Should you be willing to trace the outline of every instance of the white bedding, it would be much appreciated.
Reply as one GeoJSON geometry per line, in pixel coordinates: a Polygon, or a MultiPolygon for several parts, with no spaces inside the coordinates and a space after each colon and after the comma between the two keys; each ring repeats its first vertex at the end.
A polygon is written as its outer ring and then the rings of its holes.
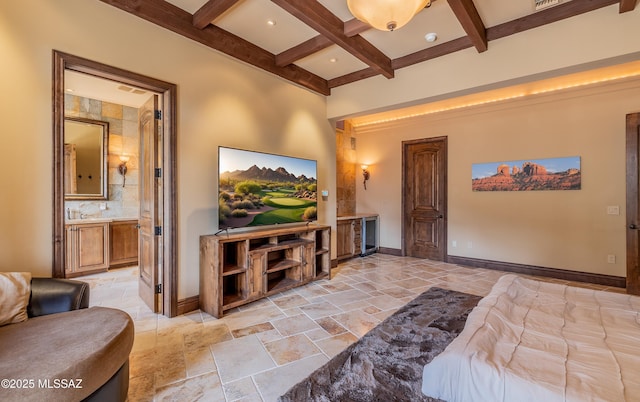
{"type": "Polygon", "coordinates": [[[482,299],[470,314],[462,332],[445,350],[424,368],[422,391],[427,395],[451,402],[460,401],[518,401],[640,401],[640,297],[531,280],[509,274],[500,278],[488,296],[482,299]]]}

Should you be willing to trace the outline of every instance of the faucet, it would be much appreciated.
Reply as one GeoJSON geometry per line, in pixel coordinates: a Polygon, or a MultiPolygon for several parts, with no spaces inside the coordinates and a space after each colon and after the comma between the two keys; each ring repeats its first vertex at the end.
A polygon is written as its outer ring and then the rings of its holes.
{"type": "Polygon", "coordinates": [[[70,208],[67,208],[66,210],[67,220],[71,220],[71,213],[70,208]]]}

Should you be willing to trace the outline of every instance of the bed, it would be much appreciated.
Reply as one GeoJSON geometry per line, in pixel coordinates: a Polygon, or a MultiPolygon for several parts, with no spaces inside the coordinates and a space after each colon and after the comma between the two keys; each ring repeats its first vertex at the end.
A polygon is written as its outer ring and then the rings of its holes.
{"type": "Polygon", "coordinates": [[[509,274],[500,278],[488,296],[482,299],[469,315],[463,331],[444,350],[423,368],[422,392],[427,396],[452,402],[459,401],[625,401],[640,400],[640,297],[532,280],[509,274]]]}

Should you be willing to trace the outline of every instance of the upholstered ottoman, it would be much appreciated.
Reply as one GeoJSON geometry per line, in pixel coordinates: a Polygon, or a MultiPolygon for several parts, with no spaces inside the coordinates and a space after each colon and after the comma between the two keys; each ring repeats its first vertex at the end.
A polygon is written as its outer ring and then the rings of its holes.
{"type": "MultiPolygon", "coordinates": [[[[0,327],[0,373],[4,382],[13,381],[0,387],[0,401],[80,401],[90,396],[108,382],[122,369],[120,381],[128,381],[128,358],[133,344],[134,332],[132,320],[126,313],[115,309],[99,307],[90,308],[54,314],[33,318],[21,323],[0,327]]],[[[106,400],[117,400],[111,394],[106,400]]]]}

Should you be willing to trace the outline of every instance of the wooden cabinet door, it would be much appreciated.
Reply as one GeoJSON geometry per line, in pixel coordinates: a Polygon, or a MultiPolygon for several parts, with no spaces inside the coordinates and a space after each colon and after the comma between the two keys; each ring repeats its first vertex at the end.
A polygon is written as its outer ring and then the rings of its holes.
{"type": "Polygon", "coordinates": [[[125,266],[130,266],[137,265],[138,261],[138,232],[137,221],[132,220],[128,221],[112,222],[110,225],[110,267],[125,266]]]}
{"type": "Polygon", "coordinates": [[[76,272],[87,271],[91,270],[104,269],[108,268],[109,264],[108,255],[108,223],[102,223],[100,224],[90,224],[74,225],[76,241],[76,248],[75,252],[76,258],[76,272]]]}
{"type": "Polygon", "coordinates": [[[337,258],[338,260],[351,257],[354,255],[354,220],[341,220],[337,221],[337,258]]]}
{"type": "Polygon", "coordinates": [[[266,270],[267,262],[265,253],[251,253],[249,256],[249,266],[247,271],[249,276],[248,281],[248,298],[260,298],[266,293],[265,286],[266,286],[264,278],[266,275],[266,270]]]}
{"type": "Polygon", "coordinates": [[[315,243],[311,243],[305,245],[303,249],[302,268],[302,280],[312,280],[315,276],[315,243]]]}

